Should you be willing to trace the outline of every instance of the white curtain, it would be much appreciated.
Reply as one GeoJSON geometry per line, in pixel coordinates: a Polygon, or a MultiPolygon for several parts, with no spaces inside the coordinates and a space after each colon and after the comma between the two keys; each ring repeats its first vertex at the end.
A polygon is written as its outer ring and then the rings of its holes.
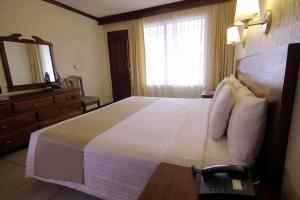
{"type": "Polygon", "coordinates": [[[202,90],[211,87],[211,81],[209,73],[209,56],[210,52],[209,37],[209,14],[207,7],[186,12],[180,12],[157,16],[144,19],[144,33],[146,60],[147,93],[151,96],[180,97],[200,97],[202,90]]]}

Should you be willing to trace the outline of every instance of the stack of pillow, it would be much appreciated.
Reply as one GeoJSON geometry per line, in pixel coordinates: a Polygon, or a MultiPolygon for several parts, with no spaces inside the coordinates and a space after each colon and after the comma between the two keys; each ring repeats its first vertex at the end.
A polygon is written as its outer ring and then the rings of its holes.
{"type": "Polygon", "coordinates": [[[256,97],[253,93],[232,75],[228,78],[225,78],[218,86],[215,92],[210,109],[208,129],[208,133],[211,138],[217,140],[227,134],[229,153],[233,164],[248,166],[252,166],[253,165],[260,150],[264,136],[267,113],[267,103],[266,99],[256,97]]]}

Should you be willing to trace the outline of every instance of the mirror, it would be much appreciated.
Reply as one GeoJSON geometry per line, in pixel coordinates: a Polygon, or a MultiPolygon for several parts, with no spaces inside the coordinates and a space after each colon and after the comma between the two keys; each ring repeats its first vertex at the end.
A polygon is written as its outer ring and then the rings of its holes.
{"type": "Polygon", "coordinates": [[[56,75],[55,65],[53,57],[53,45],[35,36],[32,37],[36,40],[20,39],[21,34],[14,34],[7,37],[0,37],[0,50],[6,77],[9,91],[14,91],[39,88],[50,86],[50,83],[55,83],[55,73],[56,75]]]}
{"type": "Polygon", "coordinates": [[[50,78],[50,82],[55,82],[53,67],[50,52],[49,45],[31,44],[12,42],[4,42],[5,49],[13,85],[17,85],[32,84],[49,82],[47,79],[48,76],[50,78]]]}

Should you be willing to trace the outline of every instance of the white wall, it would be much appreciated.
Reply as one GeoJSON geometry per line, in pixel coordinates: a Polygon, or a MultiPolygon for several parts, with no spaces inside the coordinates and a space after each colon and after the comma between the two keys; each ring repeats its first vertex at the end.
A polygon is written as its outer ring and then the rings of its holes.
{"type": "MultiPolygon", "coordinates": [[[[267,9],[271,10],[273,14],[273,20],[270,33],[267,35],[262,34],[259,26],[249,28],[247,35],[245,48],[242,48],[240,44],[236,49],[236,58],[240,58],[260,52],[268,49],[288,43],[300,42],[300,0],[260,0],[261,12],[262,17],[267,9]]],[[[296,200],[300,199],[300,159],[299,161],[300,150],[300,81],[298,80],[297,88],[292,121],[289,141],[286,160],[283,185],[282,189],[283,199],[296,200]]]]}
{"type": "MultiPolygon", "coordinates": [[[[82,77],[86,95],[90,95],[99,96],[102,104],[108,103],[112,100],[107,57],[105,34],[102,26],[98,26],[96,21],[58,7],[40,0],[0,0],[0,36],[6,36],[15,33],[21,33],[24,37],[29,38],[33,35],[38,36],[45,40],[53,43],[54,47],[54,53],[58,71],[63,78],[69,75],[78,75],[82,77]],[[78,63],[81,67],[78,71],[72,67],[78,63]]],[[[0,84],[3,92],[7,94],[6,82],[2,65],[0,61],[0,84]]]]}

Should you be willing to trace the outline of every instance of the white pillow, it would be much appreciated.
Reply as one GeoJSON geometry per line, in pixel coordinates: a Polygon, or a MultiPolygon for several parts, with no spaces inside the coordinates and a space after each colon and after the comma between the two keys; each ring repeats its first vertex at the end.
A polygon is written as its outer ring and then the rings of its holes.
{"type": "Polygon", "coordinates": [[[228,76],[227,78],[226,76],[218,85],[215,91],[214,96],[214,97],[217,96],[217,95],[220,91],[227,83],[229,80],[228,76]]]}
{"type": "Polygon", "coordinates": [[[237,99],[238,99],[248,96],[248,97],[250,96],[255,97],[254,93],[250,91],[247,87],[243,86],[241,87],[237,90],[236,96],[237,94],[237,99]]]}
{"type": "Polygon", "coordinates": [[[255,97],[255,95],[245,86],[237,79],[236,80],[235,76],[231,75],[230,76],[228,80],[228,84],[230,84],[233,90],[234,95],[236,99],[237,102],[240,98],[242,98],[246,96],[251,96],[255,97]]]}
{"type": "Polygon", "coordinates": [[[236,91],[240,88],[244,86],[239,80],[237,80],[235,76],[231,74],[228,81],[231,85],[232,84],[234,90],[236,91]]]}
{"type": "Polygon", "coordinates": [[[208,133],[212,139],[220,139],[222,136],[226,131],[231,112],[235,102],[235,99],[233,94],[232,89],[229,84],[225,84],[220,90],[216,96],[213,107],[211,108],[211,112],[209,116],[208,133]]]}
{"type": "Polygon", "coordinates": [[[243,96],[235,105],[232,111],[229,123],[227,132],[228,142],[229,151],[231,159],[234,164],[240,165],[251,166],[253,165],[260,150],[263,140],[264,136],[266,119],[267,113],[267,103],[266,99],[259,98],[255,97],[243,96]]]}
{"type": "MultiPolygon", "coordinates": [[[[228,77],[225,77],[218,85],[216,89],[212,100],[210,105],[209,112],[210,115],[212,108],[214,105],[215,100],[217,96],[220,91],[227,83],[229,79],[228,77]]],[[[209,120],[208,121],[209,123],[209,120]]]]}

